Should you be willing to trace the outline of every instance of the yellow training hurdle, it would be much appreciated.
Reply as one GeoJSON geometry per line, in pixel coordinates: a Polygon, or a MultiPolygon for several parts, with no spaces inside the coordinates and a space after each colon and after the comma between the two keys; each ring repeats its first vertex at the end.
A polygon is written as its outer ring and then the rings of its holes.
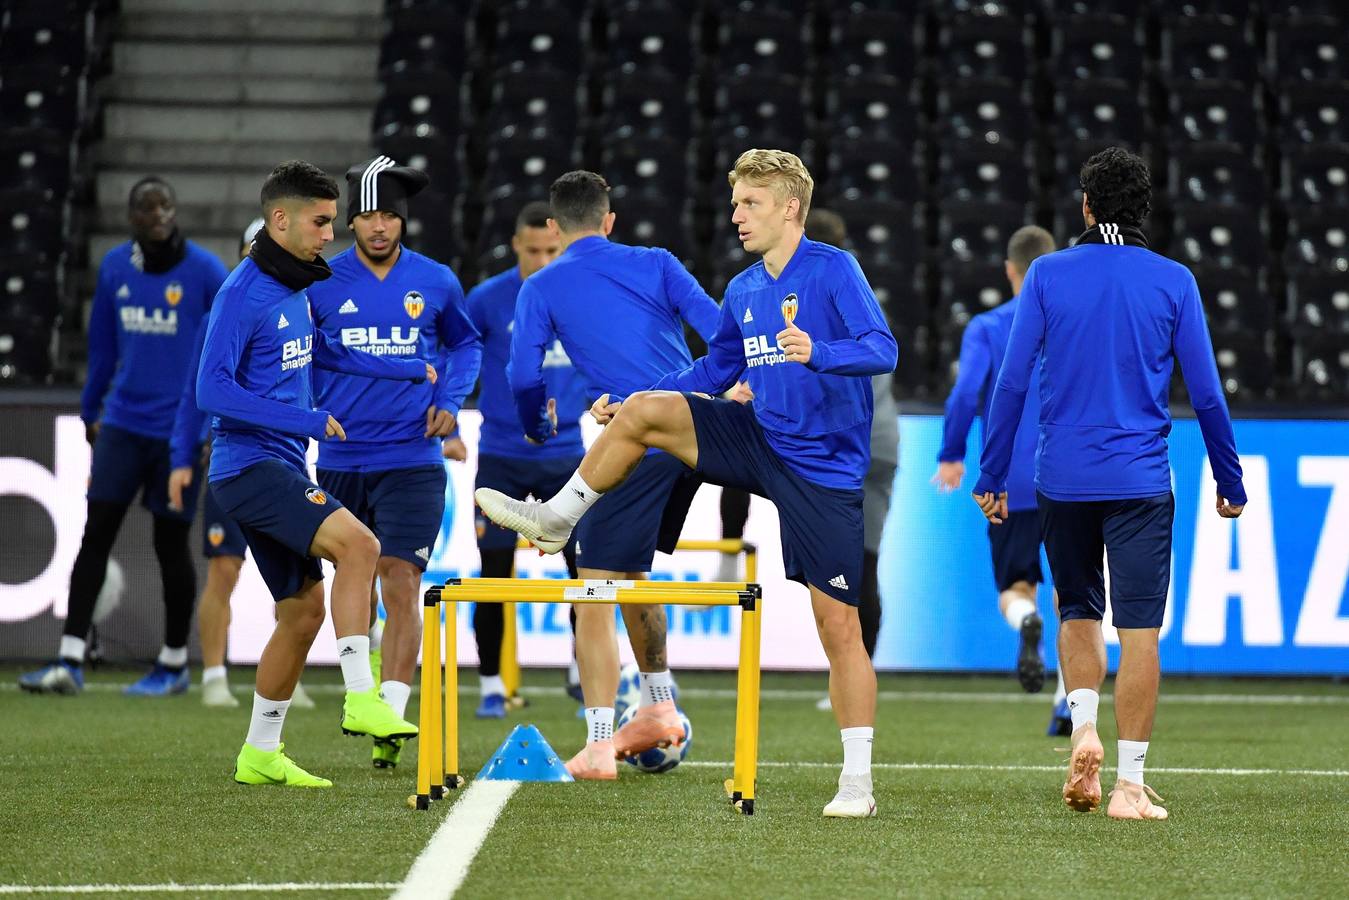
{"type": "MultiPolygon", "coordinates": [[[[756,582],[673,582],[553,579],[462,578],[429,588],[424,595],[423,645],[421,679],[417,793],[410,800],[415,809],[428,809],[431,803],[465,782],[459,766],[458,729],[457,602],[501,602],[506,595],[514,602],[600,603],[714,606],[740,606],[741,626],[733,776],[724,783],[733,807],[747,815],[753,814],[758,745],[762,590],[756,582]],[[444,662],[440,651],[443,633],[445,651],[444,662]]],[[[704,544],[731,543],[744,550],[741,541],[721,542],[688,542],[704,544]]]]}

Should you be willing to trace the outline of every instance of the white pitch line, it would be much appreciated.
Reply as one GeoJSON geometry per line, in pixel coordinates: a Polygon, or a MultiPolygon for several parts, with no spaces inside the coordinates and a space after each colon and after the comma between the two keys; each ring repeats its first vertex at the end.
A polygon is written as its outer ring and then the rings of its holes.
{"type": "MultiPolygon", "coordinates": [[[[1226,776],[1282,776],[1349,777],[1349,770],[1233,768],[1159,767],[1147,767],[1148,774],[1203,775],[1226,776]]],[[[963,764],[959,763],[872,763],[872,769],[922,771],[979,771],[1002,772],[1064,772],[1064,765],[963,764]]],[[[838,762],[809,762],[759,761],[757,768],[838,768],[838,762]]],[[[734,762],[684,761],[682,766],[731,769],[734,762]]]]}
{"type": "Polygon", "coordinates": [[[192,893],[259,893],[321,891],[390,890],[399,886],[395,883],[385,882],[287,882],[280,883],[188,884],[169,883],[157,884],[94,884],[72,885],[0,885],[0,894],[20,895],[45,894],[192,893]]]}
{"type": "Polygon", "coordinates": [[[451,808],[445,819],[415,861],[402,885],[391,900],[449,900],[463,882],[476,855],[508,801],[519,786],[520,782],[487,780],[473,782],[451,808]]]}

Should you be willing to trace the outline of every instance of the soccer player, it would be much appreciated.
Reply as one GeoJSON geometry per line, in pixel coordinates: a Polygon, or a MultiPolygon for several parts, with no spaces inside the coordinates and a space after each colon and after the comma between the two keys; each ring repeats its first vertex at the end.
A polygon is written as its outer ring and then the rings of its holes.
{"type": "MultiPolygon", "coordinates": [[[[594,172],[576,171],[561,175],[550,187],[551,228],[560,233],[562,256],[524,282],[516,302],[508,377],[527,439],[543,444],[558,433],[557,397],[549,397],[544,368],[550,350],[559,340],[593,396],[629,394],[692,362],[683,334],[681,318],[706,339],[712,336],[717,316],[716,305],[675,257],[663,249],[625,246],[607,240],[615,222],[606,181],[594,172]]],[[[663,607],[642,605],[621,607],[641,676],[641,702],[636,718],[614,734],[613,717],[619,670],[613,605],[579,604],[574,606],[577,660],[586,709],[588,743],[566,766],[579,779],[616,779],[615,758],[682,741],[684,732],[673,698],[674,687],[666,656],[666,619],[663,607]]],[[[656,452],[632,461],[637,470],[625,486],[605,498],[576,530],[576,561],[582,578],[639,579],[649,573],[656,549],[672,552],[697,485],[685,463],[667,453],[656,452]]],[[[521,505],[500,491],[484,488],[475,491],[485,514],[508,530],[518,531],[548,553],[561,551],[570,539],[570,527],[554,541],[532,526],[525,530],[493,513],[500,505],[480,500],[485,496],[521,505]]],[[[573,474],[556,496],[571,496],[577,480],[573,474]]]]}
{"type": "MultiPolygon", "coordinates": [[[[426,173],[380,156],[349,168],[347,222],[355,237],[355,245],[332,259],[332,277],[308,289],[315,327],[329,344],[342,345],[364,356],[434,364],[443,373],[436,386],[381,380],[365,374],[318,371],[314,376],[316,403],[344,424],[345,441],[319,443],[317,484],[374,531],[382,549],[376,568],[387,619],[383,633],[380,695],[401,719],[406,709],[421,643],[420,583],[439,532],[444,512],[447,475],[442,456],[442,439],[450,434],[462,404],[477,378],[482,342],[468,316],[462,287],[449,268],[402,245],[409,200],[430,183],[426,173]]],[[[402,741],[376,735],[371,760],[380,769],[397,766],[402,741]]]]}
{"type": "MultiPolygon", "coordinates": [[[[469,313],[483,340],[483,361],[478,405],[482,417],[475,488],[493,488],[518,499],[550,497],[563,487],[584,453],[579,421],[587,406],[581,380],[560,342],[556,341],[545,352],[543,375],[547,397],[555,399],[558,412],[557,434],[544,444],[531,443],[523,435],[507,376],[513,322],[521,285],[562,253],[561,235],[548,227],[550,205],[538,201],[527,204],[518,214],[512,243],[517,265],[477,285],[468,295],[469,313]]],[[[501,647],[505,626],[501,604],[476,603],[473,624],[478,651],[481,698],[477,718],[503,718],[506,714],[506,688],[500,674],[501,647]]],[[[475,523],[483,577],[512,577],[517,535],[480,516],[475,523]]],[[[564,548],[570,577],[577,577],[573,543],[564,548]]]]}
{"type": "MultiPolygon", "coordinates": [[[[661,449],[690,466],[707,482],[742,487],[773,501],[780,512],[785,574],[808,585],[818,632],[831,666],[830,692],[845,751],[837,796],[824,808],[824,816],[858,818],[875,815],[870,767],[877,680],[863,644],[857,608],[863,561],[863,482],[868,468],[872,415],[871,375],[894,370],[898,348],[856,260],[844,251],[806,239],[803,230],[814,180],[797,156],[783,151],[755,149],[741,154],[729,176],[734,222],[745,250],[763,258],[729,283],[707,356],[654,382],[654,388],[622,398],[599,397],[591,411],[608,425],[564,490],[545,503],[523,503],[483,490],[476,495],[485,513],[546,549],[560,547],[588,510],[621,495],[639,478],[649,448],[661,449]],[[746,373],[755,401],[742,404],[709,396],[725,391],[746,373]]],[[[621,344],[637,331],[605,329],[606,344],[621,344]]],[[[582,537],[582,558],[590,544],[582,537]]]]}
{"type": "MultiPolygon", "coordinates": [[[[199,633],[202,650],[202,701],[207,707],[236,708],[240,704],[229,690],[225,660],[231,614],[230,600],[239,578],[247,549],[246,541],[238,525],[222,511],[208,486],[203,495],[203,554],[208,561],[206,585],[201,594],[198,612],[199,633]]],[[[197,460],[204,469],[209,460],[208,418],[197,405],[195,374],[198,370],[208,321],[204,318],[198,330],[198,339],[174,423],[170,446],[172,469],[169,476],[168,494],[170,509],[181,510],[185,493],[195,481],[197,460]]],[[[241,261],[247,258],[254,238],[264,225],[263,219],[257,218],[244,230],[239,253],[241,261]]],[[[310,709],[316,705],[298,682],[291,697],[291,707],[310,709]]]]}
{"type": "Polygon", "coordinates": [[[312,323],[306,289],[332,274],[320,251],[332,240],[338,188],[333,179],[309,163],[289,160],[272,171],[260,191],[265,225],[255,238],[249,256],[229,276],[213,304],[197,382],[198,404],[214,417],[209,483],[222,509],[240,525],[263,578],[277,602],[277,625],[259,661],[251,722],[236,762],[235,781],[247,784],[329,788],[331,781],[307,773],[282,752],[281,734],[291,695],[325,615],[320,557],[336,565],[330,605],[346,692],[341,730],[387,739],[415,737],[418,728],[398,715],[380,696],[370,669],[367,634],[371,586],[380,552],[379,540],[354,515],[305,476],[307,440],[346,439],[342,424],[326,410],[313,408],[310,364],[376,377],[436,382],[436,368],[418,359],[385,358],[353,351],[330,341],[312,323]]]}
{"type": "MultiPolygon", "coordinates": [[[[1039,416],[1038,375],[1034,375],[1027,403],[1015,436],[1009,480],[1009,515],[1004,525],[987,529],[1001,614],[1020,639],[1016,670],[1022,688],[1030,694],[1041,691],[1045,670],[1041,647],[1043,623],[1036,606],[1036,591],[1043,578],[1040,565],[1040,526],[1034,486],[1035,454],[1039,416]]],[[[996,309],[972,317],[963,333],[957,379],[946,402],[942,445],[933,482],[946,493],[958,489],[965,475],[964,461],[968,434],[975,415],[981,413],[988,424],[988,405],[992,399],[994,382],[1005,355],[1012,321],[1027,269],[1035,259],[1056,249],[1051,234],[1036,226],[1024,226],[1010,237],[1004,268],[1014,296],[996,309]]],[[[1069,734],[1070,729],[1060,673],[1049,734],[1069,734]]]]}
{"type": "Polygon", "coordinates": [[[187,541],[196,503],[195,491],[184,497],[180,509],[170,508],[167,492],[170,463],[169,440],[178,400],[187,379],[198,328],[227,272],[214,255],[184,238],[177,225],[174,189],[157,176],[139,180],[130,190],[128,215],[133,239],[109,251],[101,263],[89,326],[88,370],[81,403],[87,438],[93,449],[85,529],[71,575],[67,614],[56,662],[19,677],[20,687],[31,692],[79,693],[83,686],[83,663],[95,602],[103,584],[111,550],[129,506],[138,494],[153,518],[153,543],[161,574],[166,615],[164,644],[150,673],[127,688],[127,694],[157,697],[188,689],[187,645],[197,582],[187,541]]]}
{"type": "Polygon", "coordinates": [[[1105,606],[1103,555],[1109,555],[1112,615],[1122,648],[1114,695],[1120,774],[1110,798],[1108,815],[1122,819],[1164,819],[1168,815],[1144,780],[1144,765],[1152,730],[1159,683],[1158,637],[1169,587],[1174,504],[1166,439],[1172,425],[1167,399],[1174,363],[1179,360],[1217,484],[1216,513],[1228,519],[1239,516],[1246,501],[1240,464],[1195,280],[1186,268],[1149,250],[1140,225],[1150,212],[1151,176],[1143,159],[1114,146],[1089,158],[1080,171],[1085,231],[1072,248],[1038,258],[1026,273],[989,414],[989,426],[974,496],[989,521],[1001,528],[1008,519],[1008,473],[1026,394],[1038,357],[1041,396],[1037,483],[1043,537],[1059,600],[1059,651],[1073,724],[1071,758],[1063,795],[1069,808],[1090,812],[1101,803],[1100,769],[1105,754],[1096,727],[1100,688],[1107,670],[1101,624],[1105,606]]]}

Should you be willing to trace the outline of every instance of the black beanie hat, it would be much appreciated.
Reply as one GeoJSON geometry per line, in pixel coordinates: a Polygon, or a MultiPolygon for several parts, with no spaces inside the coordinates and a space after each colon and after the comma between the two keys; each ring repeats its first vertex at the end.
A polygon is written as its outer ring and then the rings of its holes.
{"type": "Polygon", "coordinates": [[[366,212],[380,210],[393,212],[406,221],[408,213],[406,201],[430,184],[429,176],[421,170],[396,164],[391,158],[382,155],[352,167],[346,174],[348,185],[348,225],[357,216],[366,212]]]}

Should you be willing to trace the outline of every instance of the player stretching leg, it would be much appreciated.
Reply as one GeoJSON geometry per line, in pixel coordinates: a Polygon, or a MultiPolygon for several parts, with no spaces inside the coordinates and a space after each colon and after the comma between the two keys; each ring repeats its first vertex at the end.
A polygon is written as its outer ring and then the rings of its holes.
{"type": "Polygon", "coordinates": [[[325,616],[320,557],[336,566],[331,602],[339,658],[346,689],[342,731],[389,739],[416,736],[418,727],[400,717],[379,695],[370,670],[367,633],[370,589],[380,551],[378,539],[354,516],[304,475],[307,439],[345,439],[343,428],[327,411],[313,409],[310,363],[374,377],[436,382],[436,369],[416,359],[381,359],[330,343],[312,325],[306,288],[332,275],[319,253],[332,238],[338,187],[329,176],[308,163],[292,160],[275,168],[260,192],[266,227],[257,235],[249,256],[228,277],[213,305],[197,382],[198,404],[214,417],[209,484],[222,508],[241,526],[259,569],[277,603],[277,625],[259,661],[251,724],[236,762],[236,782],[326,788],[332,782],[309,774],[284,755],[280,736],[294,687],[325,616]]]}
{"type": "MultiPolygon", "coordinates": [[[[449,268],[401,245],[410,199],[430,183],[426,173],[381,156],[352,167],[346,174],[348,193],[347,221],[355,236],[355,245],[332,259],[332,277],[308,289],[315,326],[329,344],[342,345],[361,356],[437,365],[443,374],[436,386],[381,380],[360,373],[315,372],[316,403],[344,424],[345,441],[320,443],[316,475],[320,487],[375,532],[381,547],[377,570],[386,616],[382,639],[380,695],[400,718],[404,717],[421,643],[420,582],[442,525],[447,474],[442,456],[442,439],[450,434],[461,405],[477,377],[481,353],[480,337],[469,319],[461,286],[449,268]]],[[[398,762],[402,739],[376,736],[371,760],[377,768],[393,768],[398,762]]]]}
{"type": "Polygon", "coordinates": [[[1080,173],[1086,231],[1072,248],[1041,257],[1030,266],[1017,305],[1005,359],[997,379],[975,498],[990,522],[1001,528],[1008,517],[1007,481],[1015,437],[1038,358],[1041,396],[1037,483],[1044,542],[1059,597],[1059,650],[1073,723],[1072,753],[1062,797],[1071,809],[1090,812],[1102,802],[1099,771],[1105,754],[1096,727],[1100,686],[1107,672],[1101,624],[1105,606],[1103,556],[1109,556],[1112,616],[1122,645],[1115,695],[1120,775],[1108,805],[1111,818],[1164,820],[1168,814],[1144,780],[1144,765],[1152,730],[1160,677],[1158,638],[1169,587],[1174,503],[1166,437],[1172,425],[1166,399],[1175,362],[1179,360],[1217,484],[1216,511],[1225,518],[1239,517],[1246,501],[1240,463],[1195,279],[1187,268],[1150,251],[1140,226],[1150,211],[1151,175],[1142,159],[1119,148],[1110,148],[1086,160],[1080,173]]]}
{"type": "Polygon", "coordinates": [[[710,482],[744,488],[774,501],[780,513],[785,573],[808,585],[819,636],[831,664],[830,695],[845,750],[837,795],[823,810],[828,817],[867,817],[875,814],[870,764],[877,681],[863,642],[857,607],[863,560],[863,481],[868,467],[872,414],[871,375],[894,370],[898,348],[856,260],[846,252],[807,240],[802,231],[813,188],[812,178],[797,156],[776,150],[749,150],[740,156],[731,174],[733,217],[745,249],[764,258],[729,283],[707,357],[618,404],[601,397],[592,409],[600,420],[613,419],[564,490],[544,504],[519,502],[491,492],[478,492],[478,502],[489,516],[548,548],[560,546],[588,509],[621,493],[651,447],[668,452],[710,482]],[[746,372],[755,400],[744,405],[707,396],[729,389],[746,372]]]}
{"type": "MultiPolygon", "coordinates": [[[[552,219],[564,249],[560,258],[525,281],[517,297],[508,376],[526,437],[541,444],[557,434],[557,398],[549,398],[544,369],[550,351],[558,340],[595,397],[606,391],[624,395],[650,385],[666,373],[687,367],[691,361],[680,319],[687,321],[705,338],[712,336],[717,316],[716,305],[672,254],[662,249],[624,246],[607,240],[616,216],[609,208],[608,184],[596,173],[577,171],[559,177],[550,188],[552,219]]],[[[673,699],[673,683],[666,656],[666,619],[663,607],[639,605],[621,607],[641,676],[641,703],[635,718],[615,734],[613,724],[619,665],[612,605],[577,604],[576,613],[576,655],[586,708],[588,744],[566,765],[574,778],[616,779],[615,755],[625,756],[682,741],[683,729],[673,699]]],[[[577,564],[582,578],[639,579],[649,573],[656,548],[672,552],[696,485],[687,466],[670,454],[655,452],[633,460],[633,479],[599,503],[576,531],[577,564]]],[[[546,541],[536,528],[521,533],[549,552],[559,552],[570,540],[570,528],[555,541],[546,541]]],[[[521,530],[484,507],[487,516],[510,530],[521,530]]],[[[501,491],[482,489],[474,495],[510,499],[501,491]]]]}

